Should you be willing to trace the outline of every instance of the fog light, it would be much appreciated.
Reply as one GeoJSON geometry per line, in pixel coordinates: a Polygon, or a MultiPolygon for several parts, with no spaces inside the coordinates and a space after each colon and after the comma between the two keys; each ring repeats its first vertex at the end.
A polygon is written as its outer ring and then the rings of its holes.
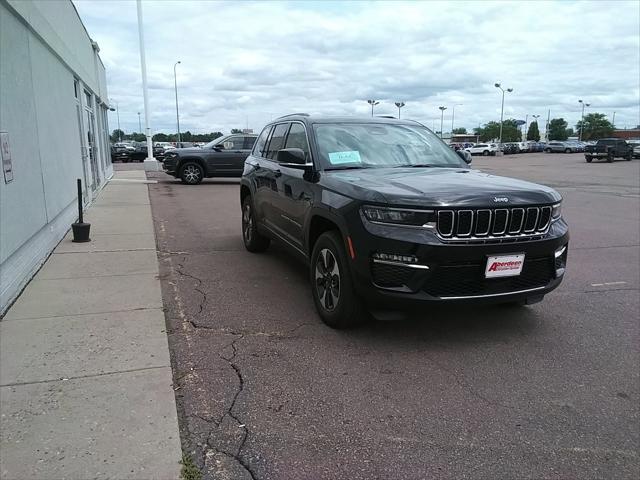
{"type": "Polygon", "coordinates": [[[418,257],[411,255],[403,255],[380,253],[374,253],[373,256],[374,259],[397,262],[402,263],[406,263],[413,264],[418,263],[418,257]]]}
{"type": "Polygon", "coordinates": [[[567,252],[567,245],[564,246],[556,250],[554,254],[556,279],[564,274],[566,266],[567,252]]]}

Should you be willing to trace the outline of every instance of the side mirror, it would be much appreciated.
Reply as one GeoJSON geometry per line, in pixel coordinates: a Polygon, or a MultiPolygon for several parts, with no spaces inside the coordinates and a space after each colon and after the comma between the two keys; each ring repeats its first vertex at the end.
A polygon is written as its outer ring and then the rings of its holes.
{"type": "Polygon", "coordinates": [[[456,152],[467,164],[471,164],[472,160],[472,156],[468,151],[464,150],[459,150],[456,152]]]}
{"type": "Polygon", "coordinates": [[[296,148],[285,148],[287,149],[282,149],[277,152],[276,162],[292,168],[299,168],[303,167],[308,166],[305,153],[302,149],[296,148]]]}

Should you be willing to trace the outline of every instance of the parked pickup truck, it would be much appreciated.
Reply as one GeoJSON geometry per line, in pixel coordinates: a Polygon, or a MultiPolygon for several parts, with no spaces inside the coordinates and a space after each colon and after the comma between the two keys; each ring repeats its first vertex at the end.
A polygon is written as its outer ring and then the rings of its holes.
{"type": "Polygon", "coordinates": [[[602,158],[607,160],[607,162],[612,162],[616,158],[623,158],[629,161],[633,159],[633,147],[624,140],[616,138],[609,138],[607,139],[599,139],[595,145],[589,145],[585,147],[585,160],[589,163],[594,159],[602,158]]]}

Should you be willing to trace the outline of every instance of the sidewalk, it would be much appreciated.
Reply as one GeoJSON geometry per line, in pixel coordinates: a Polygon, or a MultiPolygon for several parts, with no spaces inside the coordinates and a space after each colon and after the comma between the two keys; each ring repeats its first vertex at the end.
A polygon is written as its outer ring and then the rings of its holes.
{"type": "Polygon", "coordinates": [[[0,323],[0,479],[62,478],[174,479],[179,477],[181,451],[158,270],[154,232],[147,185],[125,180],[146,179],[144,171],[119,171],[84,217],[91,225],[91,243],[74,244],[68,234],[0,323]]]}

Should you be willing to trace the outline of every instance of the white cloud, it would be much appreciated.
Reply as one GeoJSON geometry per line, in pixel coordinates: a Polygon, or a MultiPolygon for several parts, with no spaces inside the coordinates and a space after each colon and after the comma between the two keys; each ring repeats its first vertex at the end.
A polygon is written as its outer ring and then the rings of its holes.
{"type": "MultiPolygon", "coordinates": [[[[434,118],[440,120],[438,105],[464,104],[456,108],[456,125],[470,128],[500,117],[500,92],[492,85],[498,80],[515,91],[505,99],[505,116],[524,119],[526,114],[565,118],[572,126],[580,117],[579,97],[592,104],[589,110],[616,116],[617,126],[640,124],[640,5],[636,2],[618,3],[530,2],[499,3],[481,2],[340,3],[328,2],[143,2],[143,6],[152,127],[157,131],[175,131],[173,64],[181,59],[177,68],[182,129],[197,132],[232,129],[247,124],[257,130],[274,116],[300,111],[330,114],[369,115],[368,97],[382,101],[375,113],[396,114],[395,101],[404,100],[403,117],[413,118],[431,126],[434,118]]],[[[137,130],[137,112],[142,110],[142,102],[135,2],[74,1],[90,35],[99,43],[107,72],[110,97],[119,102],[121,123],[127,131],[137,130]]],[[[445,124],[451,127],[450,107],[445,113],[445,124]]]]}

